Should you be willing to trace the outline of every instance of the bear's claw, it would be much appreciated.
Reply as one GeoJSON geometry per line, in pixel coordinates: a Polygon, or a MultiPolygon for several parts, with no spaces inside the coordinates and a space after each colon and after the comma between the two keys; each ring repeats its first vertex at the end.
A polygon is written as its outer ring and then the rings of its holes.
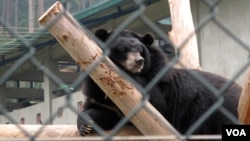
{"type": "Polygon", "coordinates": [[[93,128],[89,125],[85,125],[87,126],[83,126],[80,131],[80,133],[82,136],[86,136],[92,129],[93,128]]]}
{"type": "MultiPolygon", "coordinates": [[[[81,136],[85,136],[89,134],[92,130],[92,126],[89,124],[83,124],[81,128],[80,127],[80,132],[79,132],[81,136]]],[[[93,122],[92,120],[91,122],[93,122]]]]}

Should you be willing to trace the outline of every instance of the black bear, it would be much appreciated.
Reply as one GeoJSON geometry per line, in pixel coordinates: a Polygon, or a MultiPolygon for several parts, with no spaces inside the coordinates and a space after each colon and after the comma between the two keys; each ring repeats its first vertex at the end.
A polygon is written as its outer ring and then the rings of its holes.
{"type": "MultiPolygon", "coordinates": [[[[210,90],[193,76],[194,73],[199,75],[212,85],[215,89],[220,89],[228,80],[218,75],[207,72],[196,70],[190,70],[174,68],[171,68],[158,82],[149,92],[149,101],[179,132],[183,134],[212,106],[217,102],[218,98],[223,98],[222,108],[223,107],[237,118],[237,107],[239,98],[241,91],[241,87],[234,82],[218,96],[214,96],[214,91],[210,90]],[[192,71],[192,74],[188,71],[192,71]]],[[[167,57],[159,47],[153,45],[154,37],[150,34],[141,35],[127,30],[120,33],[108,46],[110,49],[110,58],[116,65],[127,73],[139,83],[143,86],[147,85],[168,62],[167,57]]],[[[96,123],[105,130],[112,129],[119,121],[123,116],[122,114],[116,106],[110,99],[106,97],[104,92],[89,78],[86,79],[83,92],[85,94],[86,98],[83,111],[79,113],[77,120],[77,127],[81,135],[85,135],[92,130],[92,128],[87,121],[84,120],[81,115],[83,113],[87,114],[90,118],[90,120],[96,123]]],[[[217,134],[221,133],[221,125],[226,124],[232,124],[231,120],[224,116],[219,110],[215,110],[195,131],[194,134],[217,134]]],[[[104,42],[105,42],[114,31],[107,31],[104,29],[100,29],[95,32],[95,34],[98,38],[104,42]]]]}

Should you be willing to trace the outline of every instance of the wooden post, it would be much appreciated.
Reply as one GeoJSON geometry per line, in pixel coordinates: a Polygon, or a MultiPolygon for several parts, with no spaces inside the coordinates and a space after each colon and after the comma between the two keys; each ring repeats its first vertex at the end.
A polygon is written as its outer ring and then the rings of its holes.
{"type": "MultiPolygon", "coordinates": [[[[196,69],[202,69],[200,68],[199,57],[198,52],[197,41],[194,28],[190,6],[190,0],[168,0],[170,9],[172,25],[172,29],[169,33],[169,37],[175,46],[177,50],[182,49],[180,50],[181,54],[180,63],[184,65],[189,68],[196,69]],[[192,35],[189,39],[187,38],[191,35],[192,35]]],[[[178,63],[176,67],[183,67],[179,65],[178,63]]]]}
{"type": "Polygon", "coordinates": [[[239,119],[242,124],[250,124],[250,69],[249,67],[248,71],[244,86],[243,87],[239,102],[238,107],[238,111],[239,119]]]}
{"type": "MultiPolygon", "coordinates": [[[[76,63],[80,65],[82,69],[86,70],[90,65],[94,63],[100,59],[102,55],[102,51],[94,41],[85,33],[81,27],[67,11],[65,11],[61,3],[57,1],[54,5],[39,18],[39,23],[44,26],[49,23],[55,19],[55,17],[60,16],[53,24],[49,29],[50,33],[55,37],[65,50],[69,53],[76,63]]],[[[140,104],[142,97],[138,90],[135,89],[132,84],[131,84],[125,80],[116,73],[115,68],[111,61],[107,57],[99,63],[95,69],[90,74],[90,76],[99,86],[106,94],[121,110],[125,115],[129,114],[131,110],[140,104]]],[[[178,133],[174,129],[150,103],[146,102],[145,106],[129,120],[137,127],[140,132],[145,135],[173,135],[173,132],[169,131],[169,126],[176,134],[178,133]]]]}

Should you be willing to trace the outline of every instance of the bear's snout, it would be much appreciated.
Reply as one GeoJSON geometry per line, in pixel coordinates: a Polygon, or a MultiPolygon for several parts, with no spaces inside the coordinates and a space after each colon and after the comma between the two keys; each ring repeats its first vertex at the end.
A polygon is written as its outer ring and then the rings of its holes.
{"type": "Polygon", "coordinates": [[[144,58],[142,57],[137,57],[135,60],[136,64],[139,65],[143,65],[144,63],[144,58]]]}
{"type": "Polygon", "coordinates": [[[142,70],[144,66],[145,60],[141,55],[139,52],[129,52],[128,54],[127,52],[127,57],[125,61],[120,64],[124,67],[123,68],[133,73],[137,73],[142,71],[140,70],[142,70]]]}

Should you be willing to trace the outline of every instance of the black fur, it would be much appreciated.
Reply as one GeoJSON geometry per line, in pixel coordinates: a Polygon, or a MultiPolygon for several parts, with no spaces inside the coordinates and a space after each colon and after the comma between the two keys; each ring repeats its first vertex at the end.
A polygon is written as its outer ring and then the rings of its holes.
{"type": "MultiPolygon", "coordinates": [[[[213,93],[209,90],[200,82],[184,69],[171,68],[165,76],[161,78],[155,87],[151,89],[149,102],[181,133],[185,133],[196,120],[214,104],[217,100],[213,93]]],[[[167,64],[167,60],[162,50],[158,47],[152,45],[154,40],[153,36],[149,34],[143,35],[143,36],[130,31],[122,31],[119,35],[109,46],[111,50],[111,54],[109,56],[114,63],[129,74],[133,78],[143,86],[144,86],[153,79],[156,74],[167,64]],[[135,72],[128,69],[121,63],[127,60],[126,55],[130,52],[139,52],[142,57],[144,58],[143,67],[139,72],[135,72]]],[[[119,110],[111,100],[107,98],[100,88],[89,78],[86,81],[83,92],[87,98],[85,103],[83,112],[90,116],[93,121],[98,124],[104,129],[111,129],[121,118],[123,116],[119,110]]],[[[232,123],[217,109],[195,132],[195,134],[217,134],[221,133],[221,125],[232,123]]],[[[241,87],[235,83],[234,83],[219,97],[224,99],[223,106],[237,118],[237,108],[240,92],[241,94],[241,87]]],[[[228,80],[218,75],[207,72],[196,70],[189,70],[200,75],[216,88],[220,89],[228,80]]],[[[77,120],[77,126],[80,133],[84,135],[90,130],[89,123],[81,118],[80,113],[77,120]]],[[[112,33],[100,28],[95,34],[99,38],[105,42],[106,40],[112,33]]]]}

